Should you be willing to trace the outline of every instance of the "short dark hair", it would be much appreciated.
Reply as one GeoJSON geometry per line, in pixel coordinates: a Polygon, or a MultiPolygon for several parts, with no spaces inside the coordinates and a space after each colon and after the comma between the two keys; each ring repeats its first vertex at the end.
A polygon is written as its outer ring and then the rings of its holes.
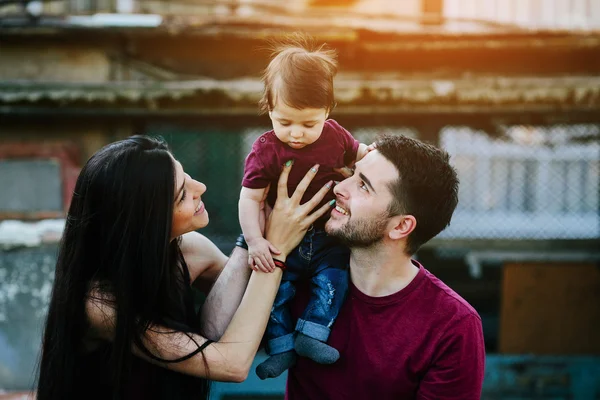
{"type": "Polygon", "coordinates": [[[314,40],[307,35],[297,34],[286,39],[271,44],[273,57],[263,74],[264,92],[259,104],[261,115],[274,109],[276,102],[281,101],[293,108],[301,109],[306,108],[325,108],[331,111],[335,105],[333,79],[337,72],[336,52],[326,48],[325,43],[319,46],[315,45],[314,40]]]}
{"type": "Polygon", "coordinates": [[[415,139],[400,135],[384,135],[377,140],[376,145],[379,152],[397,168],[400,177],[389,184],[393,199],[389,206],[389,215],[413,215],[417,221],[416,228],[408,237],[406,249],[406,254],[414,255],[420,247],[438,234],[450,224],[452,215],[458,203],[458,192],[459,182],[456,170],[449,164],[450,156],[446,151],[415,139]]]}

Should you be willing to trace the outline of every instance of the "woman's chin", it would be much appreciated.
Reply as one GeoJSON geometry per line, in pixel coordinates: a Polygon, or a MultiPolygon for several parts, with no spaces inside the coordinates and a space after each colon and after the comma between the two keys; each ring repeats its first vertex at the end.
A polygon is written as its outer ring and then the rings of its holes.
{"type": "Polygon", "coordinates": [[[209,221],[208,213],[206,211],[200,216],[201,218],[201,220],[196,223],[196,230],[199,229],[206,227],[208,225],[209,221]]]}

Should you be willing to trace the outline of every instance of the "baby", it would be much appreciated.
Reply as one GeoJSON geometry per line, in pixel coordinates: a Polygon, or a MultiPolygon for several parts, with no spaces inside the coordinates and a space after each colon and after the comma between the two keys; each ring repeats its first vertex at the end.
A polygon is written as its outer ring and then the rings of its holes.
{"type": "MultiPolygon", "coordinates": [[[[323,187],[343,178],[336,170],[360,160],[371,148],[355,140],[349,132],[328,116],[334,105],[333,79],[338,69],[334,51],[293,42],[280,44],[263,76],[264,93],[260,103],[261,112],[269,114],[274,129],[261,135],[254,143],[246,161],[239,203],[240,224],[248,247],[249,263],[253,268],[268,272],[276,267],[271,253],[278,255],[278,250],[262,237],[259,222],[259,204],[266,197],[267,203],[272,206],[276,198],[278,178],[283,164],[291,160],[295,163],[288,180],[288,191],[292,193],[308,169],[318,164],[318,171],[302,200],[303,204],[323,187]]],[[[295,364],[297,354],[323,364],[334,363],[339,357],[339,351],[326,344],[332,327],[348,290],[348,270],[349,250],[324,232],[327,215],[313,224],[297,248],[287,257],[282,281],[275,300],[266,332],[268,359],[257,367],[256,372],[261,379],[276,377],[295,364]],[[288,305],[295,293],[294,282],[302,278],[311,280],[311,297],[308,305],[294,327],[288,305]]],[[[331,191],[321,204],[335,204],[335,197],[331,191]]]]}

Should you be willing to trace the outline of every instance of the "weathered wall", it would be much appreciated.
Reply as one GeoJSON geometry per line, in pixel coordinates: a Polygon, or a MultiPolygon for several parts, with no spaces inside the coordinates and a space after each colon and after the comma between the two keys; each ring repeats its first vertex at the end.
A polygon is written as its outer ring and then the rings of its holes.
{"type": "Polygon", "coordinates": [[[110,62],[107,54],[101,49],[82,44],[43,43],[33,38],[27,38],[30,40],[3,42],[0,47],[1,60],[0,65],[0,80],[30,80],[48,82],[76,82],[99,83],[105,82],[109,79],[110,67],[110,62]]]}
{"type": "Polygon", "coordinates": [[[0,390],[26,390],[31,388],[38,358],[43,324],[52,286],[57,250],[56,245],[48,245],[40,247],[15,249],[8,251],[0,251],[0,390]]]}
{"type": "Polygon", "coordinates": [[[118,138],[134,134],[133,128],[129,122],[125,121],[108,122],[96,121],[92,123],[84,120],[62,119],[49,120],[38,117],[32,120],[16,120],[4,122],[0,128],[0,143],[21,142],[43,144],[62,143],[66,142],[74,144],[79,150],[79,162],[83,163],[100,148],[118,138]]]}

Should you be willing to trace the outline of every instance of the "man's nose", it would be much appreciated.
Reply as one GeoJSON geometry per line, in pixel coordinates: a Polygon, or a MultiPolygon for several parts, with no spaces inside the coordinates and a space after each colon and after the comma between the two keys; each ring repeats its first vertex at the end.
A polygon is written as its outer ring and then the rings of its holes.
{"type": "Polygon", "coordinates": [[[335,185],[333,189],[333,193],[337,196],[343,197],[346,198],[347,196],[347,192],[346,187],[347,183],[347,179],[343,181],[342,181],[335,185]]]}

